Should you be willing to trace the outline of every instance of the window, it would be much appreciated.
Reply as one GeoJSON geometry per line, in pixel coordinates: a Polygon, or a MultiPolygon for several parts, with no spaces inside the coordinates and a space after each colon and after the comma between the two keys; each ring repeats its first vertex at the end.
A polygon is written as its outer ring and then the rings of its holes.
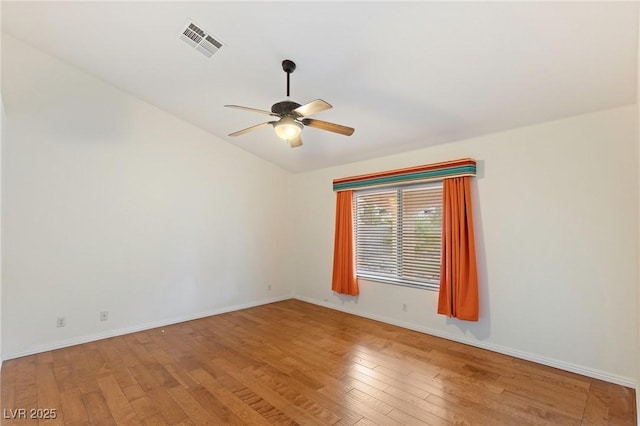
{"type": "Polygon", "coordinates": [[[435,182],[358,191],[354,192],[354,211],[356,254],[356,272],[358,277],[372,280],[419,287],[438,288],[440,271],[442,207],[442,182],[435,182]]]}

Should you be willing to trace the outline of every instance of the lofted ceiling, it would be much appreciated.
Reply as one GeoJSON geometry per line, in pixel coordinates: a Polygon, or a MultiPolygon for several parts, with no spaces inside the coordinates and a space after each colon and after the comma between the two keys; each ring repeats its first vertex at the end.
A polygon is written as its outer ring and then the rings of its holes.
{"type": "Polygon", "coordinates": [[[636,103],[638,38],[638,2],[270,2],[96,2],[74,1],[18,2],[2,1],[2,31],[203,129],[228,142],[295,173],[376,157],[579,114],[636,103]],[[304,147],[290,149],[268,126],[235,138],[227,134],[271,119],[266,115],[224,108],[228,103],[268,110],[273,103],[286,99],[286,79],[280,62],[290,58],[298,65],[291,77],[291,99],[302,104],[321,97],[335,107],[312,117],[354,127],[357,131],[350,137],[306,127],[303,132],[304,147]],[[191,20],[224,45],[209,59],[178,38],[183,28],[191,20]]]}

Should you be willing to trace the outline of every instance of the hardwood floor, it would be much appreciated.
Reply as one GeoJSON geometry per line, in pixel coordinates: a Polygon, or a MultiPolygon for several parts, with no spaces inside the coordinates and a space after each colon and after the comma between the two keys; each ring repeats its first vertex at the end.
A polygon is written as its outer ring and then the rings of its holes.
{"type": "Polygon", "coordinates": [[[204,424],[367,425],[419,424],[440,425],[636,425],[635,391],[616,385],[358,317],[295,300],[281,302],[6,361],[0,376],[4,425],[61,424],[79,425],[138,424],[204,424]],[[55,409],[56,419],[30,419],[31,415],[42,416],[55,409]],[[23,407],[26,419],[9,419],[20,416],[23,407]]]}

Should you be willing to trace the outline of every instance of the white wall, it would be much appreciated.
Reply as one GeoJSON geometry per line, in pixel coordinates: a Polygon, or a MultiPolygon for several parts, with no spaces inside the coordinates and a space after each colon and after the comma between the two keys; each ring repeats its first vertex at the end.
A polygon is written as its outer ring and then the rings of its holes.
{"type": "Polygon", "coordinates": [[[553,365],[634,387],[638,354],[638,145],[636,133],[637,109],[631,106],[538,125],[401,154],[298,175],[295,180],[297,244],[291,262],[296,294],[302,299],[553,365]],[[332,179],[366,173],[472,156],[479,161],[479,174],[473,185],[474,209],[479,267],[481,319],[476,323],[453,320],[436,314],[437,292],[364,281],[360,281],[360,297],[339,297],[331,292],[331,277],[335,196],[332,192],[332,179]],[[408,313],[400,310],[404,303],[408,304],[408,313]]]}
{"type": "MultiPolygon", "coordinates": [[[[1,204],[2,196],[1,198],[2,190],[2,166],[1,168],[2,160],[2,151],[4,143],[6,128],[5,123],[6,119],[3,99],[0,94],[0,212],[2,211],[1,204]]],[[[2,222],[0,216],[0,371],[3,363],[2,348],[2,292],[3,294],[2,285],[2,230],[2,222]]]]}
{"type": "MultiPolygon", "coordinates": [[[[638,282],[638,306],[637,310],[638,328],[638,352],[636,370],[636,417],[638,426],[640,426],[640,416],[637,411],[640,410],[640,279],[638,282]]],[[[640,30],[638,33],[638,46],[636,72],[637,79],[636,86],[636,96],[637,129],[636,137],[637,143],[640,147],[640,30]]],[[[638,9],[638,21],[640,25],[640,9],[638,9]]],[[[638,170],[638,179],[640,182],[640,167],[638,170]]],[[[640,235],[638,235],[638,243],[640,247],[640,235]]],[[[640,269],[640,257],[638,260],[638,266],[640,269]]],[[[637,200],[640,204],[640,193],[637,200]]]]}
{"type": "MultiPolygon", "coordinates": [[[[640,414],[638,414],[638,410],[640,410],[640,278],[638,284],[638,304],[637,308],[638,328],[638,355],[636,358],[637,362],[636,369],[636,384],[635,388],[636,400],[636,417],[638,426],[640,426],[640,414]]],[[[637,128],[636,139],[638,145],[640,148],[640,49],[638,55],[638,76],[636,104],[637,110],[637,120],[638,124],[637,128]]],[[[637,177],[640,183],[640,168],[639,168],[637,177]]],[[[638,259],[638,266],[640,269],[640,256],[638,259]]],[[[640,246],[640,234],[638,237],[638,243],[640,246]]],[[[639,50],[640,48],[640,32],[639,34],[639,50]]],[[[640,193],[638,197],[638,202],[640,202],[640,193]]],[[[640,215],[638,219],[640,220],[640,215]]]]}
{"type": "Polygon", "coordinates": [[[8,122],[3,158],[3,295],[2,348],[5,359],[62,345],[291,296],[291,287],[284,281],[281,264],[286,253],[288,227],[285,221],[288,173],[213,136],[10,37],[2,37],[2,87],[8,122]],[[66,316],[67,327],[56,328],[56,317],[66,316]],[[99,311],[109,311],[109,321],[99,322],[99,311]]]}

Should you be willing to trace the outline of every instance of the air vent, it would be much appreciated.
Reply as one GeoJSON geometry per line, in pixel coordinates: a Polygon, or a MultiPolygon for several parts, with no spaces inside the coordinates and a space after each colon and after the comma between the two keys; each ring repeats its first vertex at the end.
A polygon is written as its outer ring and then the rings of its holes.
{"type": "Polygon", "coordinates": [[[222,47],[222,44],[209,35],[202,29],[195,24],[191,22],[186,25],[179,38],[209,58],[222,47]]]}

